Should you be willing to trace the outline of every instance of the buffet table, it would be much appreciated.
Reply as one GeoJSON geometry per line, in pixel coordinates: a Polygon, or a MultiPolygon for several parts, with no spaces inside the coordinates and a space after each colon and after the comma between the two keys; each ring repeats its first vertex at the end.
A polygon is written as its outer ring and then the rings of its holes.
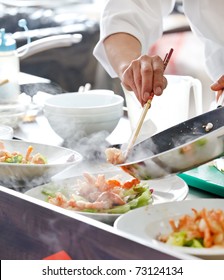
{"type": "MultiPolygon", "coordinates": [[[[26,259],[37,260],[44,259],[59,252],[65,252],[68,257],[72,259],[112,259],[138,259],[155,260],[196,259],[198,258],[156,245],[147,246],[137,238],[116,229],[113,225],[104,223],[55,206],[28,196],[23,193],[5,186],[0,186],[0,259],[4,260],[11,259],[28,260],[26,259]]],[[[63,139],[54,133],[43,114],[39,114],[33,122],[28,122],[20,124],[14,131],[14,138],[17,139],[32,142],[40,142],[45,144],[58,145],[64,146],[63,139]]],[[[119,144],[127,141],[130,133],[130,129],[129,120],[124,112],[124,116],[120,121],[113,133],[107,137],[107,141],[112,144],[119,144]]],[[[186,199],[211,198],[215,198],[219,196],[190,187],[186,199]]],[[[82,172],[82,164],[80,167],[75,168],[77,174],[82,172]]]]}

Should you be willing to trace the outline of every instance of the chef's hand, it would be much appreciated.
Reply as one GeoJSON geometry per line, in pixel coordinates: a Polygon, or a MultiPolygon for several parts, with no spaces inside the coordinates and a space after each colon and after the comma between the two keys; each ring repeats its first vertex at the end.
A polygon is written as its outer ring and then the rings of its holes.
{"type": "Polygon", "coordinates": [[[158,56],[154,56],[142,55],[136,59],[132,60],[128,67],[124,70],[120,78],[122,83],[128,91],[129,90],[134,91],[135,94],[142,106],[147,102],[152,92],[153,94],[160,96],[167,85],[167,79],[163,76],[164,72],[164,64],[162,59],[158,56]]]}
{"type": "Polygon", "coordinates": [[[211,89],[214,91],[217,91],[216,100],[217,102],[221,102],[220,101],[222,95],[223,102],[220,103],[223,103],[218,105],[223,105],[224,107],[224,97],[223,99],[224,95],[224,75],[222,75],[216,82],[211,85],[211,89]]]}
{"type": "Polygon", "coordinates": [[[125,88],[134,92],[139,101],[143,105],[147,102],[151,94],[160,95],[162,94],[162,92],[167,85],[167,81],[163,75],[164,73],[164,65],[163,61],[159,56],[155,56],[141,55],[142,47],[140,41],[129,33],[113,33],[104,40],[104,45],[106,54],[109,61],[114,70],[117,74],[125,88]]]}

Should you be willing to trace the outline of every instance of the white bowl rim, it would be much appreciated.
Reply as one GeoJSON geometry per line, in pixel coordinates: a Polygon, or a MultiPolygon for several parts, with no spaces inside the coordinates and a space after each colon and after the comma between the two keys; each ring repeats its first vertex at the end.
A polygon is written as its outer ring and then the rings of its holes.
{"type": "Polygon", "coordinates": [[[115,116],[119,114],[123,114],[123,106],[121,105],[120,107],[116,106],[116,108],[112,108],[111,110],[92,110],[91,108],[88,110],[82,110],[84,109],[78,110],[73,110],[70,108],[65,108],[68,109],[63,111],[61,108],[44,107],[43,110],[44,113],[53,114],[51,115],[66,116],[76,117],[89,118],[87,119],[94,117],[104,117],[115,116]]]}
{"type": "Polygon", "coordinates": [[[100,93],[79,93],[73,92],[75,93],[66,93],[58,94],[54,96],[49,98],[45,101],[44,106],[45,108],[64,109],[86,110],[96,109],[98,109],[96,110],[103,108],[101,109],[109,108],[123,104],[124,100],[125,99],[121,96],[117,94],[111,95],[108,94],[108,95],[100,93]],[[92,97],[97,96],[101,96],[103,95],[104,97],[107,96],[111,98],[112,96],[115,100],[116,101],[110,104],[97,106],[87,107],[76,107],[70,106],[72,107],[67,106],[63,106],[65,107],[58,105],[49,103],[53,100],[58,99],[59,99],[66,96],[70,96],[72,95],[76,97],[77,96],[90,96],[92,97]]]}
{"type": "Polygon", "coordinates": [[[8,113],[0,113],[0,119],[3,118],[7,118],[5,117],[10,118],[19,117],[25,115],[25,110],[24,112],[20,111],[22,112],[16,112],[12,113],[6,112],[8,113]]]}
{"type": "Polygon", "coordinates": [[[1,124],[0,125],[0,129],[4,129],[3,130],[8,132],[9,131],[13,131],[13,128],[7,125],[1,124]]]}
{"type": "Polygon", "coordinates": [[[2,139],[3,136],[4,138],[7,134],[11,139],[13,136],[14,131],[12,127],[7,125],[1,124],[0,125],[0,139],[4,140],[6,139],[2,139]]]}

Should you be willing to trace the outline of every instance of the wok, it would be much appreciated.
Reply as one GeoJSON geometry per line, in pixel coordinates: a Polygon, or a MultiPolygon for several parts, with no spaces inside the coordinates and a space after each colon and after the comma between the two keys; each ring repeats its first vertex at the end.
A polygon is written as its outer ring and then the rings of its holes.
{"type": "Polygon", "coordinates": [[[131,175],[141,180],[146,180],[159,178],[167,176],[171,174],[177,174],[199,166],[223,155],[224,155],[224,107],[221,107],[185,121],[163,131],[135,145],[129,155],[125,163],[117,165],[118,166],[131,175]],[[208,131],[206,131],[205,127],[208,123],[212,123],[213,127],[208,131]]]}

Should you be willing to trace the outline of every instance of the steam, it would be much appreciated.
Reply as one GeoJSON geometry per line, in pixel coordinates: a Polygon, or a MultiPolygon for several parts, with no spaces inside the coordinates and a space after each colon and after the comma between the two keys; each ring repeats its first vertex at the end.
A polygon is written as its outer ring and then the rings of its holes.
{"type": "Polygon", "coordinates": [[[202,136],[206,133],[203,125],[199,122],[192,123],[190,126],[186,125],[188,123],[183,123],[176,127],[172,127],[165,131],[163,131],[147,139],[146,139],[134,146],[132,153],[131,152],[129,156],[127,162],[140,162],[151,157],[160,153],[165,152],[182,145],[189,143],[202,136]]]}
{"type": "Polygon", "coordinates": [[[24,173],[23,179],[20,178],[18,179],[10,168],[9,166],[7,169],[8,170],[6,175],[5,175],[3,179],[1,176],[0,181],[0,185],[22,193],[24,193],[30,189],[36,186],[42,185],[44,183],[49,182],[49,180],[50,180],[48,176],[35,177],[31,179],[30,180],[30,176],[26,176],[24,173]]]}
{"type": "Polygon", "coordinates": [[[23,92],[32,97],[39,91],[41,92],[45,92],[49,94],[58,94],[63,92],[63,88],[62,90],[58,85],[51,82],[52,83],[48,83],[42,82],[38,83],[34,82],[36,83],[25,84],[20,86],[21,92],[23,92]]]}
{"type": "Polygon", "coordinates": [[[139,143],[135,146],[134,146],[132,151],[130,152],[128,157],[127,162],[136,162],[144,160],[144,159],[152,156],[157,153],[157,147],[156,145],[151,138],[148,139],[143,141],[139,143]]]}
{"type": "Polygon", "coordinates": [[[103,162],[102,161],[106,162],[105,152],[106,148],[110,145],[106,140],[109,134],[107,131],[102,131],[95,133],[82,137],[79,136],[83,133],[82,132],[81,130],[73,139],[66,139],[64,143],[64,146],[71,149],[75,150],[80,153],[83,157],[85,161],[89,162],[90,161],[99,161],[103,162]]]}

